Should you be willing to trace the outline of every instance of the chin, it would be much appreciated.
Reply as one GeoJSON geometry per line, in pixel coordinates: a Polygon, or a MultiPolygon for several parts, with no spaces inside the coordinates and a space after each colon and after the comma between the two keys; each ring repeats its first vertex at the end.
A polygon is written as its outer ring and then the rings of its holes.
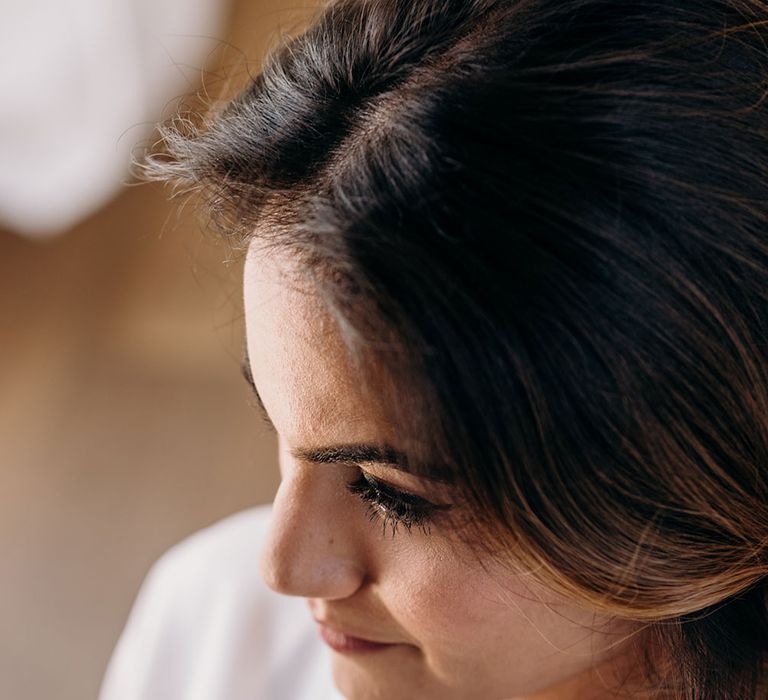
{"type": "Polygon", "coordinates": [[[332,669],[335,685],[347,700],[498,700],[476,685],[469,693],[466,688],[460,689],[447,687],[436,678],[430,677],[423,665],[418,668],[406,659],[380,656],[376,658],[333,654],[332,669]]]}
{"type": "Polygon", "coordinates": [[[346,700],[380,700],[397,698],[388,684],[381,679],[377,679],[373,674],[367,674],[361,669],[354,669],[342,663],[333,662],[333,678],[336,686],[346,700]]]}
{"type": "Polygon", "coordinates": [[[409,672],[408,664],[396,659],[372,659],[371,655],[354,657],[333,653],[332,670],[335,685],[347,700],[408,700],[413,697],[422,700],[431,700],[433,696],[422,692],[427,689],[409,672]]]}
{"type": "Polygon", "coordinates": [[[541,692],[541,688],[534,691],[519,691],[508,687],[503,689],[496,686],[481,685],[475,677],[461,686],[448,686],[438,678],[428,675],[424,668],[409,668],[407,663],[390,659],[388,665],[380,664],[368,666],[365,659],[334,655],[332,665],[333,677],[337,688],[347,700],[507,700],[513,697],[527,697],[530,692],[541,692]]]}

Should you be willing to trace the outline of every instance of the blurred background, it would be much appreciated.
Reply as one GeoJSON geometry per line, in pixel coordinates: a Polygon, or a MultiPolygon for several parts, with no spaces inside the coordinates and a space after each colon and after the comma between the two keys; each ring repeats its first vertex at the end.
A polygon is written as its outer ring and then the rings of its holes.
{"type": "Polygon", "coordinates": [[[51,0],[0,0],[0,413],[0,698],[7,700],[83,700],[96,697],[101,678],[142,579],[153,561],[177,540],[237,510],[270,501],[278,481],[274,438],[263,426],[239,372],[243,333],[240,300],[240,261],[215,237],[193,205],[180,208],[159,185],[136,185],[129,173],[129,157],[153,139],[152,124],[172,115],[182,97],[203,92],[205,102],[231,94],[257,70],[265,51],[282,33],[296,30],[310,3],[258,0],[51,0]]]}

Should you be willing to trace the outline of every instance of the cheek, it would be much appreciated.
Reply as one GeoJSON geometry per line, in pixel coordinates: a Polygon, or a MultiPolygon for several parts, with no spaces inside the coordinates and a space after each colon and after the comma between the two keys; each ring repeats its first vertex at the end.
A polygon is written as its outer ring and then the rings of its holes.
{"type": "Polygon", "coordinates": [[[504,688],[516,692],[528,692],[577,672],[591,664],[590,656],[596,649],[591,631],[595,619],[592,614],[555,600],[554,596],[523,576],[515,576],[506,571],[487,570],[449,554],[425,558],[413,553],[408,561],[412,562],[408,572],[401,570],[388,589],[385,603],[392,614],[420,648],[432,676],[449,687],[464,687],[482,677],[490,689],[504,688]]]}
{"type": "Polygon", "coordinates": [[[519,582],[506,580],[502,589],[494,575],[450,552],[435,551],[426,556],[422,552],[400,553],[399,560],[410,562],[406,572],[401,565],[389,588],[387,606],[402,626],[423,646],[462,656],[467,646],[475,647],[484,639],[493,642],[503,630],[506,635],[525,619],[517,606],[530,595],[519,582]]]}

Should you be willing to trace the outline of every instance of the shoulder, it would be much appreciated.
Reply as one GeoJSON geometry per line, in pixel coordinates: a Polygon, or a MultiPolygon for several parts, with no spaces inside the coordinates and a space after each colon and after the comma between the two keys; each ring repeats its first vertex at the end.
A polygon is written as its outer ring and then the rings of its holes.
{"type": "Polygon", "coordinates": [[[309,680],[308,675],[322,675],[325,659],[304,600],[278,595],[266,587],[258,573],[259,551],[265,540],[272,507],[261,506],[236,513],[180,541],[158,559],[145,578],[103,680],[99,700],[160,699],[218,697],[236,698],[273,697],[275,692],[284,693],[282,697],[302,697],[299,685],[318,682],[318,676],[309,680]],[[302,670],[284,679],[281,673],[299,652],[307,659],[302,670]],[[277,688],[290,681],[296,688],[277,688]]]}
{"type": "Polygon", "coordinates": [[[158,638],[212,623],[214,618],[221,614],[223,606],[251,607],[274,595],[262,582],[258,573],[258,557],[268,528],[271,506],[262,506],[234,514],[187,537],[167,550],[151,567],[140,589],[128,622],[128,629],[139,626],[144,633],[151,632],[158,638]]]}
{"type": "Polygon", "coordinates": [[[258,576],[258,555],[266,537],[271,513],[271,504],[237,512],[187,537],[167,550],[152,566],[143,587],[163,588],[172,587],[176,593],[198,596],[218,587],[246,586],[250,591],[266,589],[258,576]]]}

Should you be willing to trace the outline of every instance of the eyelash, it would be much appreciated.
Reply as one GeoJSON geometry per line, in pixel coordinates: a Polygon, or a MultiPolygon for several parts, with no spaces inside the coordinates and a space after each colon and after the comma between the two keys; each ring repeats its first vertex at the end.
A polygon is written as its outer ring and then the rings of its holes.
{"type": "Polygon", "coordinates": [[[380,520],[382,524],[382,534],[385,534],[388,526],[392,528],[392,538],[397,533],[398,527],[403,527],[409,534],[412,528],[416,527],[425,534],[430,534],[430,525],[438,511],[446,510],[451,506],[433,504],[420,497],[396,489],[379,481],[361,470],[360,476],[355,480],[347,484],[347,489],[367,504],[370,521],[380,520]]]}

